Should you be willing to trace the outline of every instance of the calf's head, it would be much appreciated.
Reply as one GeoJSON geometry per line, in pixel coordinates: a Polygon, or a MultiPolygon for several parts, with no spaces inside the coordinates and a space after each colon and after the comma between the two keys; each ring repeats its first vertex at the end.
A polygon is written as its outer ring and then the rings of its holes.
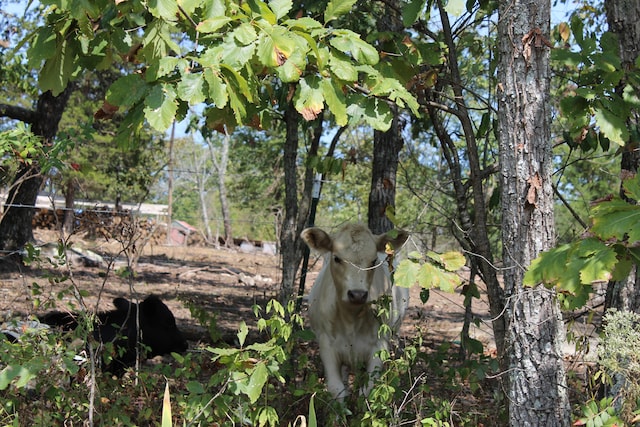
{"type": "Polygon", "coordinates": [[[408,238],[408,233],[400,230],[394,238],[387,234],[375,235],[363,224],[350,224],[343,225],[335,234],[330,235],[321,229],[314,227],[306,229],[302,232],[301,237],[310,248],[324,254],[328,254],[325,260],[334,283],[339,300],[346,304],[361,305],[369,301],[371,289],[376,274],[381,274],[377,270],[382,267],[378,257],[378,252],[384,252],[387,243],[397,250],[408,238]]]}

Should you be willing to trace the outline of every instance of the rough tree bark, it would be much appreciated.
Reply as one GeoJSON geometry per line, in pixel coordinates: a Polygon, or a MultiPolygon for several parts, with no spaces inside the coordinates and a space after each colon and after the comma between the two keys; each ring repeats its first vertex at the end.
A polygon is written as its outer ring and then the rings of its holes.
{"type": "Polygon", "coordinates": [[[507,331],[509,421],[511,426],[570,426],[570,412],[563,360],[564,326],[555,293],[543,287],[524,288],[522,282],[525,269],[540,252],[552,247],[555,242],[553,203],[549,97],[549,58],[550,2],[534,0],[499,0],[498,37],[500,58],[498,75],[499,137],[502,208],[502,232],[507,331]]]}
{"type": "MultiPolygon", "coordinates": [[[[313,170],[306,168],[302,192],[298,192],[298,180],[299,114],[291,102],[284,115],[284,119],[286,131],[283,160],[285,187],[285,203],[284,216],[280,234],[280,247],[282,263],[282,279],[279,301],[286,303],[295,297],[295,285],[296,275],[302,260],[304,244],[299,236],[306,224],[309,214],[312,187],[313,183],[313,170]]],[[[312,156],[317,155],[322,127],[322,117],[320,117],[307,155],[312,156]]]]}
{"type": "MultiPolygon", "coordinates": [[[[402,121],[398,109],[394,106],[392,110],[394,115],[391,126],[386,132],[374,130],[374,139],[371,184],[368,203],[368,226],[374,234],[381,234],[393,229],[394,225],[385,213],[388,208],[395,208],[396,182],[399,154],[404,144],[401,133],[402,129],[402,121]]],[[[377,22],[378,31],[400,33],[404,30],[396,1],[383,4],[381,13],[377,22]]]]}
{"type": "Polygon", "coordinates": [[[374,140],[371,185],[368,204],[368,225],[374,234],[381,234],[393,229],[394,225],[386,215],[386,209],[395,207],[396,181],[398,162],[398,156],[403,144],[398,114],[395,113],[391,127],[387,132],[374,131],[374,140]]]}
{"type": "MultiPolygon", "coordinates": [[[[4,213],[0,221],[0,250],[11,252],[21,249],[25,244],[33,239],[32,221],[36,199],[44,178],[40,172],[40,166],[35,162],[31,164],[21,164],[8,194],[7,202],[4,213]]],[[[0,115],[6,117],[22,121],[31,125],[31,130],[33,134],[42,138],[44,144],[53,144],[58,130],[58,125],[65,109],[70,95],[73,89],[73,85],[69,85],[62,93],[57,96],[48,91],[41,94],[38,100],[35,111],[12,106],[0,105],[0,115]]]]}
{"type": "MultiPolygon", "coordinates": [[[[605,0],[604,4],[609,30],[618,36],[619,46],[619,53],[623,70],[628,71],[635,68],[635,63],[640,51],[640,0],[605,0]]],[[[626,280],[609,282],[605,304],[607,308],[616,308],[620,310],[627,310],[640,313],[640,276],[635,265],[626,280]]],[[[637,173],[640,162],[640,152],[636,138],[632,137],[626,143],[622,151],[621,166],[621,181],[631,178],[637,173]]],[[[638,111],[634,111],[626,124],[632,136],[638,125],[638,111]]],[[[628,198],[622,189],[621,183],[620,193],[621,197],[631,203],[639,202],[628,198]]],[[[625,78],[618,87],[618,91],[622,91],[626,82],[625,78]]]]}

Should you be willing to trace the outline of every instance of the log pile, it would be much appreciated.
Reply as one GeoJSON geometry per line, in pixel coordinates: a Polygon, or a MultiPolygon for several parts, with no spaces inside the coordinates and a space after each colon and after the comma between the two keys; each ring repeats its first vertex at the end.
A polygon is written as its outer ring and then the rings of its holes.
{"type": "MultiPolygon", "coordinates": [[[[152,219],[134,217],[130,211],[116,211],[105,206],[92,209],[75,212],[74,229],[73,233],[84,234],[84,238],[94,240],[101,237],[107,240],[144,240],[153,245],[166,243],[166,226],[158,223],[152,219]]],[[[33,228],[54,230],[60,228],[64,220],[64,211],[60,209],[55,211],[47,209],[37,209],[32,220],[33,228]]]]}

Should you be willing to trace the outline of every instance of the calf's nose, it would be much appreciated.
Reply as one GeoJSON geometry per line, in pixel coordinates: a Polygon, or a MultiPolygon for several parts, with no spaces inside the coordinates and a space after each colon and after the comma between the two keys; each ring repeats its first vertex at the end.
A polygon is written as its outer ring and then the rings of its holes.
{"type": "Polygon", "coordinates": [[[368,296],[368,292],[364,290],[349,290],[347,293],[348,298],[350,303],[355,304],[362,304],[366,303],[368,296]]]}

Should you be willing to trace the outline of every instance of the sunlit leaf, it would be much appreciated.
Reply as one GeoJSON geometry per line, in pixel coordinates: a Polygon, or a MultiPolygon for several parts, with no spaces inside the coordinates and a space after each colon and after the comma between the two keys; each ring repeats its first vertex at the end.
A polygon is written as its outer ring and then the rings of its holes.
{"type": "Polygon", "coordinates": [[[203,90],[204,82],[204,78],[202,73],[185,73],[177,86],[177,91],[179,98],[189,103],[189,105],[196,105],[205,101],[205,95],[203,90]]]}
{"type": "Polygon", "coordinates": [[[197,31],[203,33],[211,33],[217,31],[227,24],[227,23],[231,22],[231,18],[223,15],[224,16],[216,16],[205,20],[199,23],[196,28],[197,31]]]}
{"type": "Polygon", "coordinates": [[[347,124],[348,120],[346,100],[342,91],[336,88],[330,79],[322,79],[321,85],[324,97],[328,107],[335,117],[335,121],[338,126],[343,126],[347,124]]]}
{"type": "Polygon", "coordinates": [[[149,10],[153,16],[164,19],[168,21],[176,21],[178,12],[178,5],[176,0],[148,0],[148,4],[149,10]]]}
{"type": "Polygon", "coordinates": [[[270,8],[275,14],[277,19],[280,19],[288,14],[291,9],[293,5],[292,0],[268,0],[268,4],[270,8]]]}
{"type": "Polygon", "coordinates": [[[409,288],[416,284],[418,280],[418,274],[420,270],[420,264],[416,262],[409,260],[405,259],[405,260],[400,261],[394,273],[394,277],[395,285],[401,287],[409,288]]]}
{"type": "Polygon", "coordinates": [[[325,10],[324,15],[324,20],[325,24],[332,20],[350,12],[355,4],[357,0],[330,0],[325,10]]]}
{"type": "Polygon", "coordinates": [[[617,111],[615,112],[611,110],[601,103],[597,103],[594,107],[594,115],[596,123],[600,128],[604,135],[612,141],[622,146],[628,140],[629,136],[625,121],[624,112],[617,111]]]}
{"type": "Polygon", "coordinates": [[[212,69],[209,68],[205,69],[203,74],[209,90],[208,95],[210,99],[217,108],[223,108],[227,104],[228,98],[226,89],[226,85],[218,75],[214,73],[212,69]]]}
{"type": "Polygon", "coordinates": [[[168,85],[155,85],[149,93],[144,102],[144,114],[146,119],[153,128],[159,131],[163,131],[167,130],[174,120],[177,109],[176,94],[172,86],[168,85]]]}
{"type": "Polygon", "coordinates": [[[336,30],[333,37],[330,39],[330,43],[333,47],[346,54],[350,55],[358,62],[363,64],[374,65],[378,63],[379,57],[377,50],[372,46],[360,38],[358,34],[349,30],[336,30]]]}
{"type": "Polygon", "coordinates": [[[301,80],[294,96],[294,105],[296,109],[303,117],[307,121],[315,119],[324,108],[324,97],[322,89],[320,86],[320,79],[314,76],[308,76],[301,80]]]}

